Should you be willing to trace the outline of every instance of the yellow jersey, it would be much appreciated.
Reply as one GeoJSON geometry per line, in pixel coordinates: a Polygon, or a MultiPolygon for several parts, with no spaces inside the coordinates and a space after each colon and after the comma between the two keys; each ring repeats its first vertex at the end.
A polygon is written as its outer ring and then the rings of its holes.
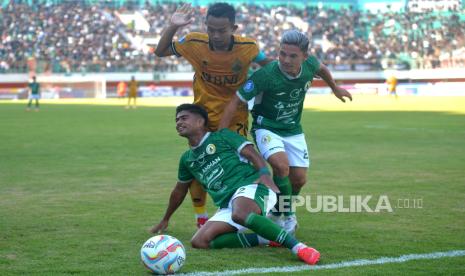
{"type": "Polygon", "coordinates": [[[137,91],[138,85],[137,81],[133,80],[131,80],[129,84],[129,97],[137,97],[137,91]]]}
{"type": "Polygon", "coordinates": [[[388,87],[388,91],[390,92],[394,92],[396,91],[397,81],[396,77],[394,76],[390,76],[387,80],[388,87]]]}
{"type": "MultiPolygon", "coordinates": [[[[239,88],[244,84],[247,79],[248,70],[250,65],[259,54],[259,49],[257,43],[252,39],[234,35],[228,50],[219,52],[213,50],[209,42],[208,34],[192,32],[172,43],[172,50],[178,57],[182,56],[189,61],[195,71],[193,87],[194,95],[194,104],[198,104],[204,107],[207,111],[209,115],[209,128],[213,131],[217,130],[223,112],[226,106],[239,88]]],[[[248,112],[246,104],[242,104],[234,116],[230,128],[241,134],[246,135],[248,124],[248,112]]]]}

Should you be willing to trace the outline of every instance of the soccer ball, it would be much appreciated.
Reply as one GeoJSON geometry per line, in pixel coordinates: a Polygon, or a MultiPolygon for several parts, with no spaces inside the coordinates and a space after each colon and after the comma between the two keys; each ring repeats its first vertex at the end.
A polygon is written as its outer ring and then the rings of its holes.
{"type": "Polygon", "coordinates": [[[179,270],[184,264],[186,257],[185,249],[181,242],[172,236],[166,235],[157,235],[147,240],[143,245],[141,249],[141,258],[144,264],[148,269],[157,274],[172,274],[179,270]]]}

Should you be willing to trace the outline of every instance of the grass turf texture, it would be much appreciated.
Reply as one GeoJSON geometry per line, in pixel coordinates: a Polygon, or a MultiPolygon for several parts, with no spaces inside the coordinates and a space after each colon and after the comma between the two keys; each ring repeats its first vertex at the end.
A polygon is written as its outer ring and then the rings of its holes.
{"type": "MultiPolygon", "coordinates": [[[[153,107],[154,100],[142,101],[138,110],[124,110],[117,101],[97,102],[104,105],[89,105],[85,102],[43,101],[41,112],[25,112],[25,102],[0,102],[0,271],[2,275],[105,274],[127,275],[146,274],[146,269],[140,264],[139,251],[142,243],[149,238],[148,227],[159,221],[165,209],[169,194],[176,180],[178,158],[186,148],[186,141],[174,132],[174,107],[153,107]]],[[[465,249],[465,98],[438,98],[402,97],[397,101],[390,98],[358,97],[355,102],[342,105],[334,97],[314,97],[303,114],[303,123],[311,151],[312,167],[302,195],[358,195],[389,196],[394,213],[307,213],[304,207],[297,210],[300,226],[297,237],[322,251],[321,265],[364,258],[373,259],[384,256],[396,257],[405,254],[465,249]],[[398,199],[423,199],[423,208],[397,208],[398,199]]],[[[302,264],[285,249],[269,248],[211,250],[193,250],[188,242],[195,230],[191,200],[187,199],[171,220],[168,233],[180,239],[187,248],[187,261],[181,272],[232,270],[244,268],[298,265],[302,264]]],[[[463,274],[465,270],[465,256],[428,261],[423,260],[404,263],[311,272],[321,274],[396,274],[422,272],[426,273],[463,274]]],[[[215,211],[209,199],[210,215],[215,211]]]]}

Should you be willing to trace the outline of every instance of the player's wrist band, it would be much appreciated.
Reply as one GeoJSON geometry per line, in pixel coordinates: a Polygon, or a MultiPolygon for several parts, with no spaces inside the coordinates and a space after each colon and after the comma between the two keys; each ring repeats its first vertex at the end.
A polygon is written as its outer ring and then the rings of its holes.
{"type": "Polygon", "coordinates": [[[269,167],[263,167],[259,169],[259,172],[260,176],[265,175],[271,175],[271,173],[268,168],[269,167]]]}

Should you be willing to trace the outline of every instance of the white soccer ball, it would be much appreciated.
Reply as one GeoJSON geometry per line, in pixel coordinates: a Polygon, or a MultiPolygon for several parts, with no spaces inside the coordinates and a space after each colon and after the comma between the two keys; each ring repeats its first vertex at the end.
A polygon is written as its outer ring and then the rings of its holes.
{"type": "Polygon", "coordinates": [[[186,257],[185,249],[182,243],[177,239],[168,235],[157,235],[147,240],[143,245],[141,249],[141,258],[144,264],[148,269],[157,274],[172,274],[178,271],[184,264],[186,257]]]}

